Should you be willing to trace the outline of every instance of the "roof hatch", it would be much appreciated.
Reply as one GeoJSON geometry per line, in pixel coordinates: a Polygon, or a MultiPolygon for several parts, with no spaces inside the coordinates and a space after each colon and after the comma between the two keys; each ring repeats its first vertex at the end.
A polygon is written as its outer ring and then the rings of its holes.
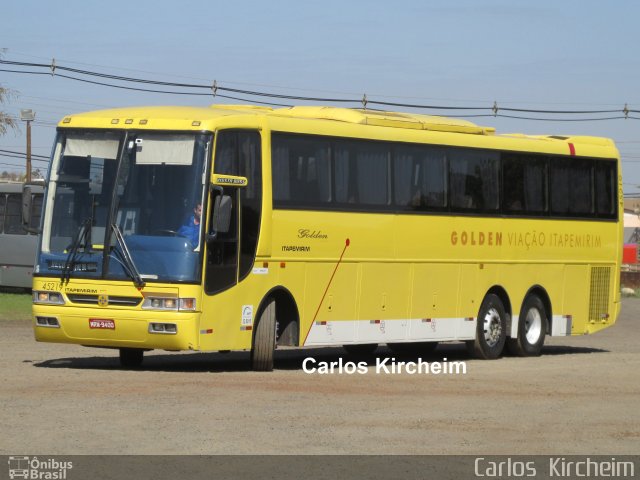
{"type": "Polygon", "coordinates": [[[482,127],[467,121],[437,116],[382,111],[329,107],[297,106],[293,107],[276,109],[271,115],[285,116],[298,118],[321,119],[366,125],[422,130],[427,130],[485,135],[491,135],[495,133],[495,127],[482,127]]]}

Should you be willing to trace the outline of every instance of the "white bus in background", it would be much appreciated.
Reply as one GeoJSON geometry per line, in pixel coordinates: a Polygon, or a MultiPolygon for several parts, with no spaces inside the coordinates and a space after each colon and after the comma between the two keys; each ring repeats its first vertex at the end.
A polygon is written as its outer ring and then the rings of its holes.
{"type": "Polygon", "coordinates": [[[7,287],[32,288],[32,276],[38,239],[37,230],[39,226],[44,186],[43,182],[30,185],[32,196],[32,211],[33,217],[27,227],[22,224],[22,193],[24,184],[19,182],[0,182],[0,287],[7,287]]]}

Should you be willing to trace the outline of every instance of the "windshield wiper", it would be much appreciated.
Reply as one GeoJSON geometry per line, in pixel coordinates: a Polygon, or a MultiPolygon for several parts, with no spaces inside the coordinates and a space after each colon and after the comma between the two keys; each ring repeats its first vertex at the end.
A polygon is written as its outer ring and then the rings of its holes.
{"type": "Polygon", "coordinates": [[[70,280],[78,251],[84,240],[85,250],[90,242],[92,222],[92,218],[89,217],[79,226],[76,237],[69,248],[68,254],[62,269],[61,280],[66,283],[70,280]]]}
{"type": "Polygon", "coordinates": [[[135,265],[133,260],[127,247],[121,231],[116,223],[112,223],[111,227],[117,242],[120,247],[120,255],[122,259],[124,269],[133,280],[136,287],[141,288],[146,285],[135,265]]]}

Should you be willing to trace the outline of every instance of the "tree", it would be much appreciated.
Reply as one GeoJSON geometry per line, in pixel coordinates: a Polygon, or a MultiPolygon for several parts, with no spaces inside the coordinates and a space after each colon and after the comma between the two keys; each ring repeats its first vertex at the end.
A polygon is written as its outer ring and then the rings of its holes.
{"type": "MultiPolygon", "coordinates": [[[[0,111],[0,136],[6,134],[9,129],[16,130],[18,126],[16,119],[7,113],[0,111]]],[[[9,97],[14,95],[13,91],[10,90],[1,86],[0,87],[0,105],[5,103],[9,97]]]]}
{"type": "MultiPolygon", "coordinates": [[[[16,130],[18,129],[18,124],[15,118],[9,114],[0,110],[0,136],[6,134],[9,129],[16,130]]],[[[16,95],[16,92],[8,88],[0,86],[0,106],[5,103],[16,95]]],[[[0,49],[0,59],[4,53],[4,49],[0,49]]]]}

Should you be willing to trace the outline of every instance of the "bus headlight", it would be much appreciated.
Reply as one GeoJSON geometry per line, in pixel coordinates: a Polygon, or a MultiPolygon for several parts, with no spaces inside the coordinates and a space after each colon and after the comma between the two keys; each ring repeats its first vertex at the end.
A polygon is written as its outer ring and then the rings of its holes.
{"type": "Polygon", "coordinates": [[[49,304],[64,305],[65,303],[64,299],[61,293],[57,292],[41,291],[37,291],[35,290],[32,292],[33,296],[33,303],[40,304],[49,304]]]}
{"type": "Polygon", "coordinates": [[[142,309],[154,310],[177,311],[196,311],[196,299],[194,298],[157,297],[146,297],[142,305],[142,309]]]}
{"type": "Polygon", "coordinates": [[[196,302],[195,298],[180,298],[179,301],[179,309],[182,310],[191,311],[195,311],[196,309],[196,302]]]}

